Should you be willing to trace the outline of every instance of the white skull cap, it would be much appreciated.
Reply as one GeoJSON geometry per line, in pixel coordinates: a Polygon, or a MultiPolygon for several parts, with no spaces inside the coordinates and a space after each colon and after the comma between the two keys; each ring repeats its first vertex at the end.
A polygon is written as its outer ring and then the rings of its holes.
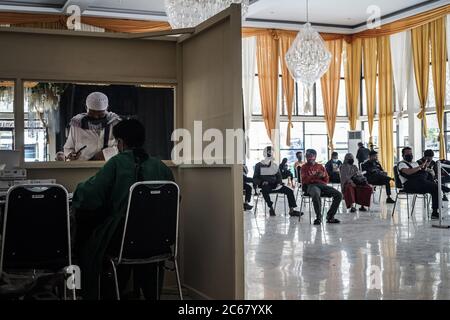
{"type": "Polygon", "coordinates": [[[86,99],[86,105],[88,109],[96,111],[104,111],[108,109],[108,97],[104,94],[100,92],[94,92],[90,94],[89,94],[87,98],[86,99]]]}

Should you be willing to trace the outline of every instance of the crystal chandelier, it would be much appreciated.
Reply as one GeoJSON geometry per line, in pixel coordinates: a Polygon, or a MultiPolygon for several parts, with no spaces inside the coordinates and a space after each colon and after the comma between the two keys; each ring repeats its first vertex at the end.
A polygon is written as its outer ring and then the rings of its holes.
{"type": "Polygon", "coordinates": [[[292,45],[285,56],[287,66],[294,80],[303,84],[306,91],[305,113],[311,112],[310,94],[314,83],[320,79],[328,69],[331,61],[331,54],[327,49],[324,42],[318,32],[314,30],[309,22],[308,7],[308,0],[306,2],[307,22],[300,30],[292,45]]]}
{"type": "Polygon", "coordinates": [[[242,15],[244,19],[248,12],[249,0],[165,0],[165,8],[171,28],[176,29],[194,27],[218,13],[224,10],[234,3],[242,4],[242,15]]]}

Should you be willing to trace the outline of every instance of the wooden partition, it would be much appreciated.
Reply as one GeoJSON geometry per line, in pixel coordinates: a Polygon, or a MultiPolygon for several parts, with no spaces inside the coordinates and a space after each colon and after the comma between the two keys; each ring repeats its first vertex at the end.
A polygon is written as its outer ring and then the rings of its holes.
{"type": "MultiPolygon", "coordinates": [[[[212,165],[199,164],[181,166],[179,172],[183,195],[182,212],[182,229],[183,283],[201,297],[217,299],[244,299],[243,227],[242,206],[242,166],[237,164],[223,165],[212,165]]],[[[215,128],[225,133],[226,129],[242,128],[242,109],[241,30],[241,18],[240,6],[235,5],[198,27],[193,35],[181,39],[179,45],[182,55],[178,81],[182,87],[182,92],[178,96],[182,104],[182,113],[177,120],[194,136],[194,121],[202,121],[203,130],[215,128]]]]}

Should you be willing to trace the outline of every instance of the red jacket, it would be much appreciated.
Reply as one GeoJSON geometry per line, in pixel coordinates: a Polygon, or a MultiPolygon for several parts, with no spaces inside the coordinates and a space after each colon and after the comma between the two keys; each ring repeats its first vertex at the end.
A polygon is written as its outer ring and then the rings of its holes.
{"type": "Polygon", "coordinates": [[[306,163],[301,167],[301,179],[302,185],[317,184],[327,184],[329,181],[329,176],[323,165],[316,163],[313,165],[306,163]],[[315,175],[320,172],[324,175],[321,179],[315,175]]]}

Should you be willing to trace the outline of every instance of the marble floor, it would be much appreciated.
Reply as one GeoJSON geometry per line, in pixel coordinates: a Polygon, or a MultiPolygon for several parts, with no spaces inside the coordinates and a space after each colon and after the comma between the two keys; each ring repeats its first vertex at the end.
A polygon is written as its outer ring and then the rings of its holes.
{"type": "MultiPolygon", "coordinates": [[[[431,226],[437,222],[428,220],[422,200],[418,199],[413,217],[408,220],[406,200],[399,200],[395,216],[391,217],[392,205],[385,205],[384,194],[379,205],[377,199],[370,212],[345,213],[343,205],[336,217],[342,221],[340,225],[332,225],[314,226],[309,224],[308,209],[304,208],[305,214],[299,223],[298,218],[285,217],[282,198],[278,201],[276,217],[264,217],[264,205],[258,205],[258,212],[256,216],[251,212],[244,212],[245,238],[245,261],[246,299],[425,299],[450,299],[450,229],[438,229],[431,226]]],[[[443,223],[450,224],[449,202],[444,202],[443,223]]]]}

